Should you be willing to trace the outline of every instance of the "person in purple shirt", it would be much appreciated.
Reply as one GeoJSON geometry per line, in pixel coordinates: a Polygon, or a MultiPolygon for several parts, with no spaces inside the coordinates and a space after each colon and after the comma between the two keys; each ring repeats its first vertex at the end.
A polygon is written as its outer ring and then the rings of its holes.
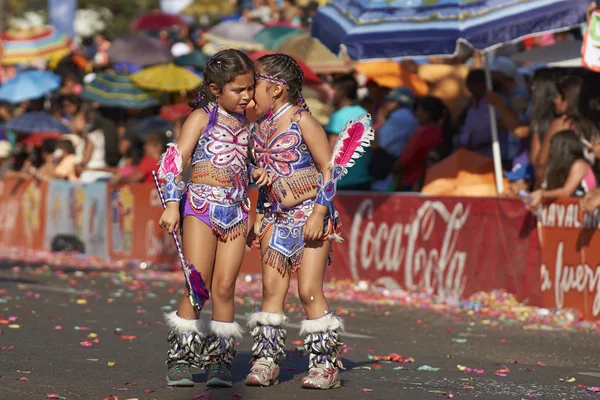
{"type": "MultiPolygon", "coordinates": [[[[472,95],[472,103],[466,114],[463,127],[458,138],[458,145],[472,151],[488,157],[493,157],[489,104],[486,99],[486,89],[485,74],[483,70],[474,70],[469,73],[466,83],[468,88],[472,95]]],[[[504,161],[508,161],[508,132],[499,122],[498,127],[498,137],[500,145],[502,158],[504,161]]]]}

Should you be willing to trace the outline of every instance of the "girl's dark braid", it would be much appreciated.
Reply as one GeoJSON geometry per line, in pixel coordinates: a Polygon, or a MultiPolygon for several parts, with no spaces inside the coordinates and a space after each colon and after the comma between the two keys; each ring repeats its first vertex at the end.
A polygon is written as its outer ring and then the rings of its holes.
{"type": "Polygon", "coordinates": [[[288,87],[291,92],[293,97],[296,98],[301,107],[310,113],[309,107],[307,105],[302,93],[302,85],[304,74],[302,70],[299,65],[293,57],[284,54],[283,56],[285,61],[285,70],[290,71],[292,78],[288,82],[288,87]]]}

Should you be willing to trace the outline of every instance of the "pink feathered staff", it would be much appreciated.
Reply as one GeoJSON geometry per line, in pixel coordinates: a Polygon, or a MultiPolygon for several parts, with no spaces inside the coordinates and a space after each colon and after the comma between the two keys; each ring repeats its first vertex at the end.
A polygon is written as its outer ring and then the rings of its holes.
{"type": "MultiPolygon", "coordinates": [[[[191,263],[185,260],[181,246],[175,229],[172,233],[178,252],[181,267],[185,277],[191,304],[200,311],[204,302],[209,299],[209,294],[205,283],[200,274],[191,263]]],[[[166,209],[166,205],[158,180],[157,174],[153,171],[152,173],[160,198],[163,209],[166,209]]],[[[168,149],[176,149],[173,145],[168,149]]],[[[181,167],[177,165],[177,169],[181,167]]]]}

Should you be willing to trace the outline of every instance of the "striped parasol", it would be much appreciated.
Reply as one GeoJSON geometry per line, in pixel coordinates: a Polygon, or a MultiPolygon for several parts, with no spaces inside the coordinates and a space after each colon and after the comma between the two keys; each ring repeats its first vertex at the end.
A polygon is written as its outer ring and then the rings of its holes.
{"type": "Polygon", "coordinates": [[[170,92],[190,91],[200,86],[203,80],[196,74],[182,67],[177,66],[172,63],[145,68],[141,71],[134,74],[130,75],[131,80],[137,85],[142,88],[150,90],[154,90],[170,92]]]}
{"type": "Polygon", "coordinates": [[[198,17],[206,15],[216,17],[221,16],[225,16],[233,13],[235,10],[234,4],[231,2],[222,1],[206,0],[195,0],[184,9],[181,13],[192,17],[198,17]]]}
{"type": "Polygon", "coordinates": [[[204,39],[219,45],[227,46],[247,51],[252,51],[261,50],[264,48],[262,44],[256,41],[253,36],[265,27],[261,24],[253,22],[233,21],[225,21],[216,25],[207,31],[203,36],[204,39]]]}
{"type": "Polygon", "coordinates": [[[81,97],[90,101],[98,103],[102,106],[109,107],[119,107],[129,109],[139,109],[161,104],[160,98],[160,94],[145,90],[135,85],[128,76],[109,71],[98,75],[94,81],[84,86],[81,97]]]}
{"type": "Polygon", "coordinates": [[[585,22],[585,14],[591,0],[362,0],[332,0],[317,12],[312,22],[312,34],[335,53],[339,51],[341,45],[345,46],[350,57],[356,60],[454,54],[458,40],[465,41],[480,50],[489,49],[525,36],[558,30],[585,22]]]}
{"type": "Polygon", "coordinates": [[[58,33],[53,27],[46,26],[44,27],[36,27],[28,29],[12,29],[5,32],[0,35],[2,41],[4,46],[4,53],[2,59],[2,63],[6,65],[25,64],[34,62],[41,59],[48,60],[53,57],[68,54],[70,50],[71,39],[66,35],[58,33]]]}
{"type": "Polygon", "coordinates": [[[316,74],[341,73],[347,73],[353,71],[353,63],[349,60],[337,56],[326,47],[318,40],[313,38],[308,34],[295,35],[291,36],[278,47],[276,51],[290,55],[305,62],[316,74]]]}

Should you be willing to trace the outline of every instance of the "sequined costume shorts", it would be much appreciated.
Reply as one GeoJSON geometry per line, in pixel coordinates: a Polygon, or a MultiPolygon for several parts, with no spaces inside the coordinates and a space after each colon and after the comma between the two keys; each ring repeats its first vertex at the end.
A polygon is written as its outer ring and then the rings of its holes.
{"type": "Polygon", "coordinates": [[[197,184],[189,183],[187,189],[184,194],[180,206],[181,218],[182,222],[187,216],[192,216],[203,222],[212,229],[213,233],[219,241],[224,242],[235,239],[241,235],[246,235],[247,231],[248,214],[250,207],[249,200],[245,191],[240,191],[232,187],[218,187],[202,184],[197,184]]]}
{"type": "MultiPolygon", "coordinates": [[[[315,198],[310,198],[289,209],[279,205],[276,210],[266,208],[260,229],[259,236],[261,242],[272,227],[273,231],[268,246],[262,253],[262,259],[265,264],[276,269],[283,274],[295,272],[301,266],[305,244],[303,228],[315,205],[315,198]]],[[[341,240],[340,233],[341,224],[337,210],[332,206],[334,215],[327,213],[324,219],[322,242],[330,239],[341,240]]]]}

